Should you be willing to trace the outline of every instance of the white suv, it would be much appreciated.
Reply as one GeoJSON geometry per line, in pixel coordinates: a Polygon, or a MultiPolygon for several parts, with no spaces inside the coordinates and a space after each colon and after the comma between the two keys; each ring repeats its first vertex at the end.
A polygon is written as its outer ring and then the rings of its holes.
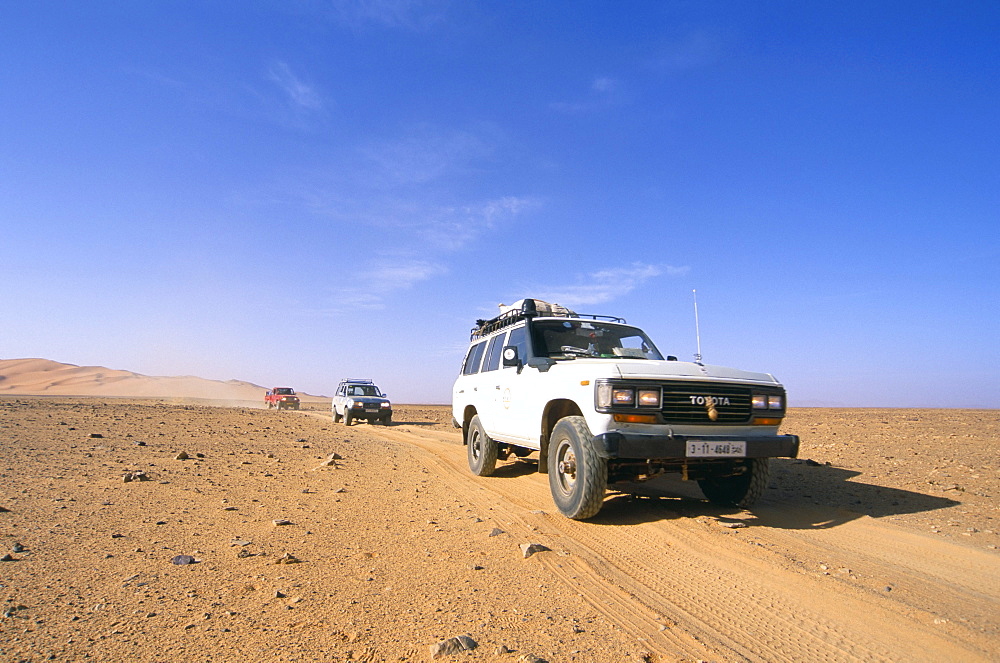
{"type": "Polygon", "coordinates": [[[480,320],[472,330],[471,343],[453,390],[453,424],[462,429],[471,472],[482,477],[494,473],[497,461],[538,452],[538,471],[548,474],[553,501],[562,514],[573,519],[588,519],[599,512],[609,483],[642,480],[667,472],[679,472],[684,479],[697,480],[705,496],[716,505],[752,506],[767,485],[770,457],[796,457],[799,445],[798,436],[777,434],[786,409],[785,389],[773,376],[663,357],[643,331],[611,316],[579,315],[560,306],[525,298],[490,320],[480,320]]]}

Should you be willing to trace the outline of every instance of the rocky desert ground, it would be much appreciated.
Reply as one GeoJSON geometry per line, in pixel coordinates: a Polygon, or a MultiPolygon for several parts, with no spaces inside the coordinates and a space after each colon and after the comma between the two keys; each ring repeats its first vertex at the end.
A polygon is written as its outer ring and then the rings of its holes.
{"type": "Polygon", "coordinates": [[[50,396],[2,396],[0,408],[0,661],[656,661],[987,661],[1000,659],[999,411],[797,409],[784,428],[803,437],[802,458],[777,462],[766,498],[754,511],[724,510],[705,503],[695,485],[674,481],[619,487],[595,520],[572,522],[554,512],[545,479],[527,462],[508,463],[492,478],[473,477],[466,468],[465,452],[445,406],[398,406],[393,426],[334,424],[321,401],[298,412],[193,400],[50,396]],[[547,548],[525,558],[525,543],[547,548]]]}

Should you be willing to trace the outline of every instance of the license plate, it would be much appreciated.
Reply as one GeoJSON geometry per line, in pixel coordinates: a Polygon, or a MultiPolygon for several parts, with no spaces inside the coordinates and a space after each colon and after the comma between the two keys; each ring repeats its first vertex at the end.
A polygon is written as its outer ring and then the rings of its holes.
{"type": "Polygon", "coordinates": [[[711,441],[687,440],[686,457],[746,457],[746,441],[711,441]]]}
{"type": "Polygon", "coordinates": [[[378,412],[378,408],[367,408],[365,409],[366,413],[376,413],[378,412]]]}

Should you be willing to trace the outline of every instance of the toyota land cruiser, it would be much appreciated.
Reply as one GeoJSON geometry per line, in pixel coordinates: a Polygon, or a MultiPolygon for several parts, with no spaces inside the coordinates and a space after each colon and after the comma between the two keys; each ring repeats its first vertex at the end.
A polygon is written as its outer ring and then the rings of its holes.
{"type": "Polygon", "coordinates": [[[551,495],[559,512],[572,519],[588,519],[600,511],[608,485],[624,481],[641,481],[663,473],[678,473],[684,480],[696,480],[708,500],[719,505],[750,507],[767,487],[770,457],[797,457],[799,437],[777,433],[787,408],[785,388],[772,375],[665,358],[642,330],[612,316],[579,315],[563,307],[527,298],[505,309],[496,318],[478,321],[472,330],[470,346],[453,389],[453,424],[462,430],[471,472],[482,477],[493,474],[498,461],[538,453],[538,471],[548,474],[551,495]]]}
{"type": "Polygon", "coordinates": [[[391,422],[392,412],[391,403],[386,394],[382,393],[371,379],[345,379],[340,382],[332,402],[332,415],[334,423],[342,420],[345,425],[350,426],[354,420],[366,420],[371,424],[379,422],[386,426],[391,422]]]}

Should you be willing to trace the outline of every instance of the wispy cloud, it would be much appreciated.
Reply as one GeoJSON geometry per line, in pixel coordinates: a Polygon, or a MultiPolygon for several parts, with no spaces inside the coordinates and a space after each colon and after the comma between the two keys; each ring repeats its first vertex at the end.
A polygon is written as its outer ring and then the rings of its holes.
{"type": "Polygon", "coordinates": [[[477,239],[481,235],[513,220],[522,212],[540,205],[535,199],[522,197],[508,196],[499,199],[470,204],[455,208],[439,209],[437,213],[413,220],[415,234],[430,246],[440,250],[451,252],[458,251],[477,239]]]}
{"type": "Polygon", "coordinates": [[[442,178],[458,170],[469,171],[470,164],[489,157],[493,149],[492,141],[487,134],[488,130],[481,127],[479,131],[459,130],[443,131],[426,124],[413,127],[403,136],[394,140],[372,143],[361,149],[362,156],[373,165],[386,184],[422,184],[442,178]]]}
{"type": "Polygon", "coordinates": [[[392,294],[409,289],[421,282],[446,274],[448,270],[444,265],[428,260],[397,256],[393,257],[385,256],[375,261],[367,268],[359,269],[351,275],[351,287],[338,290],[333,293],[331,307],[333,311],[352,309],[366,309],[371,310],[383,308],[385,299],[392,294]]]}
{"type": "Polygon", "coordinates": [[[318,111],[322,109],[322,101],[320,96],[314,88],[304,82],[292,72],[291,68],[284,62],[276,61],[271,63],[266,73],[266,78],[278,86],[287,99],[294,108],[309,111],[318,111]]]}
{"type": "Polygon", "coordinates": [[[535,288],[531,291],[536,293],[540,299],[561,304],[571,308],[575,307],[602,304],[620,298],[649,280],[662,275],[671,276],[681,276],[689,271],[689,267],[660,266],[641,263],[634,263],[627,267],[603,269],[580,278],[577,284],[535,288]]]}

